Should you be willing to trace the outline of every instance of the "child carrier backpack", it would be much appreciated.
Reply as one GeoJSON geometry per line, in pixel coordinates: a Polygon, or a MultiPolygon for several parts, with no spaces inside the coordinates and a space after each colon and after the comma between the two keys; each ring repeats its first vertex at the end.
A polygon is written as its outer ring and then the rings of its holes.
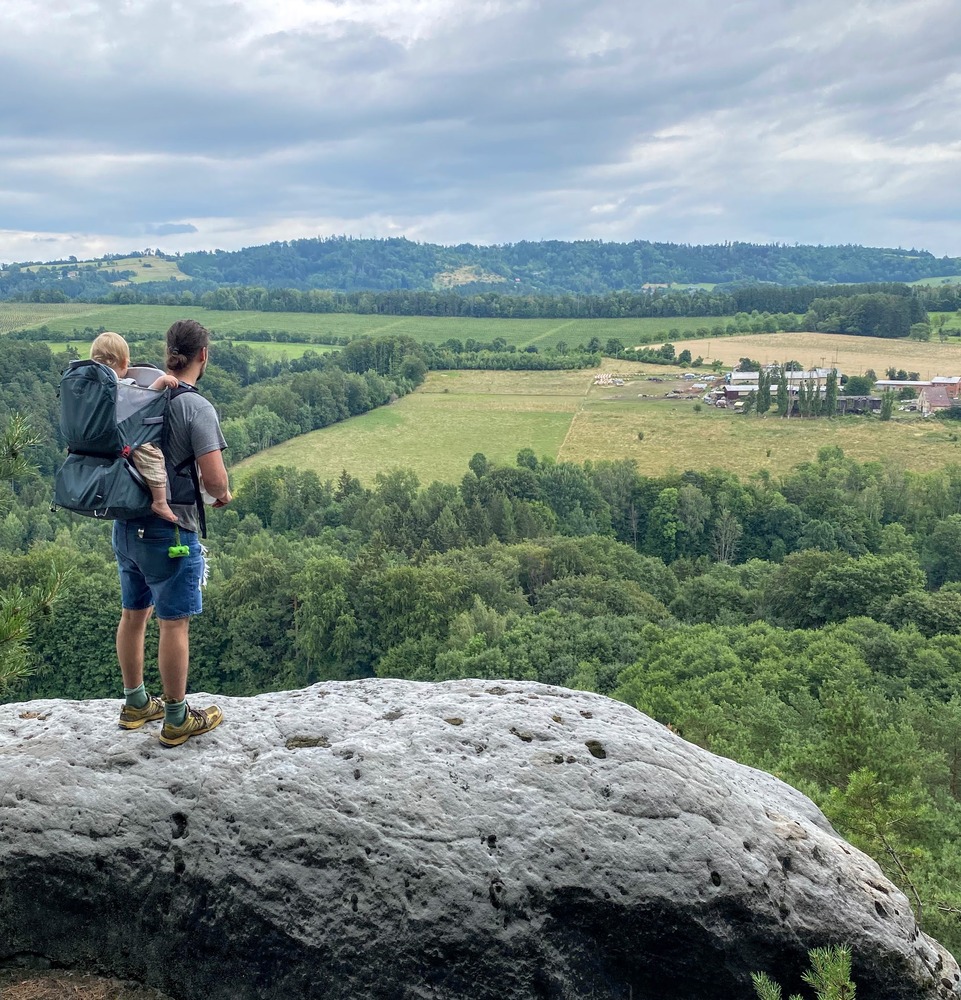
{"type": "MultiPolygon", "coordinates": [[[[60,426],[69,454],[55,476],[53,509],[63,508],[85,516],[108,519],[125,519],[150,515],[151,492],[131,459],[133,451],[145,444],[164,445],[165,419],[170,400],[194,388],[182,385],[175,389],[153,390],[148,387],[163,373],[151,364],[128,368],[127,378],[135,379],[137,384],[120,381],[112,369],[95,361],[72,361],[60,379],[60,426]]],[[[170,503],[198,504],[200,489],[192,456],[178,467],[166,462],[170,503]]],[[[203,533],[203,504],[200,500],[199,509],[203,533]]]]}

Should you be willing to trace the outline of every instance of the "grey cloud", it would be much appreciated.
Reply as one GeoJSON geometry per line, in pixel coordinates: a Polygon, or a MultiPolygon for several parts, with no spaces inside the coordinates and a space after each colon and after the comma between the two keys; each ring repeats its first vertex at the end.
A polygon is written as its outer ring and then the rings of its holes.
{"type": "MultiPolygon", "coordinates": [[[[733,5],[687,0],[666,4],[620,0],[557,0],[506,5],[489,17],[475,7],[404,44],[378,26],[351,20],[351,4],[341,4],[341,21],[256,35],[242,4],[117,3],[88,6],[91,15],[55,24],[34,41],[0,22],[0,55],[14,100],[0,103],[0,151],[13,150],[4,160],[0,205],[6,227],[28,231],[145,233],[141,219],[245,219],[252,233],[266,231],[273,220],[393,220],[408,233],[446,242],[560,238],[759,239],[897,242],[900,231],[935,232],[947,251],[961,252],[938,219],[957,217],[957,162],[929,163],[896,155],[922,142],[957,143],[959,127],[943,110],[960,85],[952,83],[961,19],[950,2],[868,0],[854,7],[827,0],[749,0],[733,5]],[[40,150],[55,157],[51,164],[17,156],[40,150]],[[867,150],[868,160],[849,159],[853,147],[867,150]],[[885,21],[909,6],[913,17],[885,21]]],[[[162,222],[160,236],[195,237],[196,226],[162,222]]]]}

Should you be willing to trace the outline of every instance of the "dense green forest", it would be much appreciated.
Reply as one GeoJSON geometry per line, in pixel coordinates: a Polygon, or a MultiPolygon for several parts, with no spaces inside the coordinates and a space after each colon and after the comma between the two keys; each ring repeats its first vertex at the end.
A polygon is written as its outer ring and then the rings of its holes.
{"type": "Polygon", "coordinates": [[[770,281],[779,284],[822,282],[903,281],[961,273],[958,258],[936,258],[924,251],[864,248],[859,246],[823,247],[733,243],[705,246],[634,241],[629,243],[541,241],[491,246],[462,245],[450,248],[401,239],[373,240],[333,238],[280,242],[229,253],[222,252],[186,254],[181,259],[181,269],[189,275],[232,284],[350,289],[423,289],[432,287],[438,274],[474,267],[482,286],[507,282],[523,285],[526,290],[548,293],[594,294],[661,283],[718,283],[770,281]]]}
{"type": "MultiPolygon", "coordinates": [[[[464,677],[522,678],[592,690],[625,700],[709,749],[776,773],[814,797],[846,836],[872,854],[909,895],[926,929],[954,948],[961,946],[961,830],[961,467],[916,476],[894,466],[858,465],[830,447],[776,483],[764,477],[746,483],[721,471],[646,478],[628,461],[579,466],[545,461],[524,449],[513,466],[497,467],[475,454],[460,485],[419,484],[410,472],[394,472],[366,485],[346,475],[331,483],[292,469],[275,468],[252,475],[228,510],[211,512],[212,573],[192,652],[193,689],[239,694],[370,675],[430,680],[464,677]]],[[[40,619],[32,642],[33,676],[7,691],[6,698],[117,696],[113,645],[119,596],[107,525],[48,510],[49,480],[23,480],[0,527],[0,589],[40,586],[54,565],[67,576],[52,614],[40,619]]]]}
{"type": "MultiPolygon", "coordinates": [[[[921,279],[956,278],[961,274],[961,258],[936,257],[926,251],[870,247],[731,243],[705,246],[649,242],[549,241],[483,246],[467,244],[451,247],[405,240],[332,237],[277,242],[235,251],[192,252],[170,258],[190,280],[188,292],[182,279],[142,283],[118,289],[114,283],[132,275],[70,260],[32,271],[33,261],[6,265],[0,270],[0,298],[53,294],[68,298],[95,299],[112,294],[143,302],[138,296],[172,295],[176,301],[225,288],[254,288],[262,295],[288,289],[301,292],[322,291],[344,295],[381,292],[404,304],[406,293],[429,293],[445,302],[489,292],[508,299],[530,296],[602,297],[618,292],[666,293],[657,286],[709,284],[726,293],[748,285],[769,284],[774,286],[878,282],[908,282],[921,279]]],[[[421,303],[410,311],[425,315],[423,297],[410,300],[421,303]]],[[[362,311],[363,295],[358,295],[352,311],[362,311]]],[[[677,294],[679,302],[694,293],[683,291],[677,294]]],[[[261,304],[252,308],[290,308],[261,304]]]]}

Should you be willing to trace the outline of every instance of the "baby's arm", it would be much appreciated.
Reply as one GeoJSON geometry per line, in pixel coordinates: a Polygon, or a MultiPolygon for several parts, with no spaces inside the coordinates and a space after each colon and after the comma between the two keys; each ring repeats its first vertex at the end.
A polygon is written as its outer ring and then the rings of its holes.
{"type": "Polygon", "coordinates": [[[176,377],[168,374],[164,374],[152,383],[148,388],[155,390],[161,390],[165,388],[175,388],[180,384],[176,377]]]}

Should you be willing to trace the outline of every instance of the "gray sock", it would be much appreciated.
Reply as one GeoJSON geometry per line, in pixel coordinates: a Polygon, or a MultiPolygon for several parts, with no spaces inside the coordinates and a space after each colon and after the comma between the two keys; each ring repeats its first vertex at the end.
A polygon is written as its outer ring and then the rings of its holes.
{"type": "Polygon", "coordinates": [[[186,718],[187,707],[185,699],[180,701],[165,701],[165,711],[164,724],[173,727],[178,727],[182,725],[186,718]]]}
{"type": "Polygon", "coordinates": [[[150,702],[143,682],[138,687],[131,689],[124,687],[125,703],[128,707],[139,709],[143,708],[150,702]]]}

